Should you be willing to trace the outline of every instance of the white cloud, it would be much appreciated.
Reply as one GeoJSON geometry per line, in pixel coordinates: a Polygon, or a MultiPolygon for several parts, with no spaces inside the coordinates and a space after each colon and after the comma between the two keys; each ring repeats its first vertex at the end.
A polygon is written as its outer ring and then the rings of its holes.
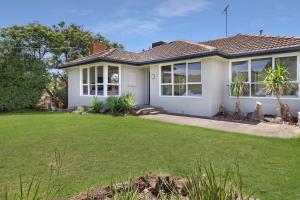
{"type": "Polygon", "coordinates": [[[204,10],[207,8],[208,4],[206,0],[165,0],[167,1],[163,1],[157,8],[156,6],[155,12],[158,16],[162,17],[166,17],[166,18],[170,17],[185,16],[191,13],[192,12],[199,12],[204,10]]]}
{"type": "Polygon", "coordinates": [[[92,28],[106,34],[118,32],[128,34],[133,34],[131,33],[140,34],[148,34],[160,30],[163,24],[167,22],[170,18],[186,16],[192,13],[200,12],[206,9],[208,5],[207,0],[167,0],[159,3],[144,11],[139,11],[136,17],[132,16],[133,12],[125,12],[126,10],[130,11],[129,7],[123,6],[122,16],[118,16],[114,20],[108,19],[111,21],[107,22],[102,21],[98,27],[92,28]],[[126,14],[129,15],[126,18],[126,14]]]}
{"type": "Polygon", "coordinates": [[[150,32],[159,30],[160,28],[161,20],[159,19],[145,20],[141,20],[130,18],[126,18],[128,19],[123,19],[110,22],[106,23],[100,23],[102,24],[95,29],[102,31],[100,32],[104,33],[108,33],[117,32],[129,34],[133,33],[142,34],[146,34],[150,32]]]}
{"type": "Polygon", "coordinates": [[[72,15],[85,16],[90,15],[94,13],[94,9],[85,9],[69,8],[60,8],[56,10],[56,12],[60,12],[59,13],[72,15]]]}

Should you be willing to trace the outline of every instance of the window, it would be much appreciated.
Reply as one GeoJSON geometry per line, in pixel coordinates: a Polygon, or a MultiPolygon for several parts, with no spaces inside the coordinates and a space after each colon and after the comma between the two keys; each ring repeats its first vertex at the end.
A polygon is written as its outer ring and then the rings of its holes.
{"type": "Polygon", "coordinates": [[[119,95],[119,68],[117,67],[112,66],[108,66],[108,80],[107,95],[119,95]]]}
{"type": "Polygon", "coordinates": [[[289,73],[289,77],[291,81],[292,87],[289,88],[283,91],[283,95],[288,96],[298,96],[299,84],[297,78],[297,56],[292,56],[294,57],[284,57],[276,58],[275,61],[275,67],[279,64],[283,65],[287,70],[289,73]]]}
{"type": "Polygon", "coordinates": [[[257,59],[250,59],[242,61],[234,62],[231,63],[231,81],[234,81],[238,75],[244,77],[245,81],[248,85],[248,90],[243,96],[261,97],[274,96],[273,94],[266,94],[264,87],[264,80],[266,76],[265,71],[269,68],[274,69],[279,63],[286,67],[290,74],[291,83],[294,86],[282,92],[284,96],[294,97],[298,96],[299,84],[297,73],[298,73],[297,64],[297,56],[282,57],[278,57],[272,56],[274,57],[269,57],[257,59]]]}
{"type": "Polygon", "coordinates": [[[180,63],[178,64],[161,66],[161,71],[160,69],[161,75],[161,95],[164,96],[201,96],[202,94],[201,71],[201,63],[199,62],[197,63],[180,63]]]}
{"type": "Polygon", "coordinates": [[[201,63],[189,63],[188,66],[188,86],[187,84],[188,92],[188,96],[200,96],[202,95],[202,91],[201,74],[201,63]]]}
{"type": "Polygon", "coordinates": [[[104,94],[104,81],[103,66],[98,66],[97,69],[97,95],[99,96],[103,96],[104,94]]]}
{"type": "Polygon", "coordinates": [[[264,86],[263,82],[266,77],[266,73],[265,72],[268,68],[272,68],[272,58],[265,58],[261,59],[257,59],[251,60],[251,96],[258,96],[260,97],[269,95],[271,94],[266,94],[264,90],[264,86]]]}
{"type": "Polygon", "coordinates": [[[232,74],[232,81],[235,81],[237,77],[243,78],[246,83],[247,83],[247,87],[245,91],[244,92],[243,96],[248,96],[249,94],[249,74],[248,65],[249,65],[248,61],[240,61],[238,62],[234,62],[233,61],[231,70],[232,74]]]}
{"type": "Polygon", "coordinates": [[[161,69],[161,94],[167,96],[172,96],[172,66],[170,65],[166,65],[168,66],[162,66],[161,69]]]}
{"type": "Polygon", "coordinates": [[[82,80],[81,85],[82,95],[95,95],[100,96],[115,95],[119,95],[119,86],[120,88],[119,79],[119,74],[120,68],[116,66],[91,66],[93,67],[84,68],[81,70],[81,74],[82,80]]]}

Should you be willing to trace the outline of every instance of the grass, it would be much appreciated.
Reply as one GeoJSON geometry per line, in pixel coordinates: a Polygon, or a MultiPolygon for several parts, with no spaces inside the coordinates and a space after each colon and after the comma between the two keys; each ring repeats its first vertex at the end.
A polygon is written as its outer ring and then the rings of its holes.
{"type": "Polygon", "coordinates": [[[14,114],[0,114],[0,194],[8,183],[13,189],[17,190],[18,179],[20,174],[28,179],[36,174],[47,179],[49,175],[49,167],[58,162],[61,166],[60,175],[55,181],[65,186],[63,195],[70,195],[85,190],[90,187],[102,184],[109,184],[112,178],[122,180],[131,175],[140,175],[150,171],[156,171],[169,173],[173,175],[184,175],[190,173],[197,159],[201,158],[210,161],[218,168],[222,169],[238,160],[246,189],[256,191],[255,196],[267,200],[289,200],[300,199],[300,138],[294,139],[280,139],[249,136],[212,130],[189,126],[184,126],[145,120],[134,117],[119,117],[96,115],[78,115],[63,113],[14,113],[14,114]]]}

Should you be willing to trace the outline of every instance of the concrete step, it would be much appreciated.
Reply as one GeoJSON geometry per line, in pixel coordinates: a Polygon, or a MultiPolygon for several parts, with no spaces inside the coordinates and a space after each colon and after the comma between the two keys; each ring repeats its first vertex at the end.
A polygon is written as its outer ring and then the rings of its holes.
{"type": "Polygon", "coordinates": [[[136,109],[134,113],[136,114],[134,115],[147,115],[151,114],[149,115],[154,114],[152,115],[162,113],[165,111],[162,108],[149,106],[150,107],[145,107],[138,109],[136,109]]]}

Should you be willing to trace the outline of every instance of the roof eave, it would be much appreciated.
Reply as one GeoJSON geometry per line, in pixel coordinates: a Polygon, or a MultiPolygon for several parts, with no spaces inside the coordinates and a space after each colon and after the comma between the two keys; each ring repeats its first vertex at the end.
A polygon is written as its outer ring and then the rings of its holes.
{"type": "Polygon", "coordinates": [[[227,54],[227,58],[230,59],[246,57],[255,56],[260,56],[273,54],[284,53],[288,53],[293,52],[300,51],[300,46],[296,46],[292,47],[280,48],[274,49],[264,50],[248,52],[232,54],[227,54]]]}

